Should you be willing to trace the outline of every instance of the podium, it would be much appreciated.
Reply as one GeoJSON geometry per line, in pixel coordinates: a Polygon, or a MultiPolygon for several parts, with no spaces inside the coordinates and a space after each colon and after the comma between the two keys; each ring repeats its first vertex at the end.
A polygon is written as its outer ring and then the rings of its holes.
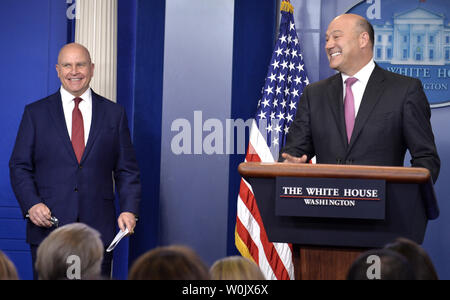
{"type": "MultiPolygon", "coordinates": [[[[253,191],[269,241],[289,243],[293,243],[293,259],[296,279],[302,280],[315,279],[344,279],[351,264],[361,253],[369,249],[382,247],[400,237],[408,238],[421,245],[423,241],[428,221],[439,217],[439,211],[429,170],[422,168],[339,165],[271,163],[246,162],[239,165],[238,171],[252,187],[253,191]],[[280,215],[277,201],[284,201],[279,195],[277,184],[279,178],[306,178],[318,183],[338,181],[345,186],[357,181],[371,180],[381,182],[383,186],[384,196],[381,218],[359,218],[357,211],[351,208],[357,215],[352,217],[322,216],[320,207],[315,208],[314,216],[299,214],[297,205],[302,199],[291,199],[287,203],[293,207],[280,215]]],[[[338,207],[337,210],[344,211],[344,207],[338,207]]]]}

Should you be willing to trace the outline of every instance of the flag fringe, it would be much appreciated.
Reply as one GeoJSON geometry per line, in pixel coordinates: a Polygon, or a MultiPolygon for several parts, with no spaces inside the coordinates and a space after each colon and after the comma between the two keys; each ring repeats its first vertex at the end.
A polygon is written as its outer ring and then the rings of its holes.
{"type": "Polygon", "coordinates": [[[288,12],[293,14],[294,9],[292,5],[288,2],[287,1],[283,1],[281,4],[281,9],[280,7],[281,11],[283,11],[288,12]]]}
{"type": "Polygon", "coordinates": [[[239,235],[236,226],[235,228],[235,245],[238,250],[242,256],[250,260],[259,265],[259,262],[256,262],[250,253],[250,252],[247,246],[242,240],[239,235]]]}

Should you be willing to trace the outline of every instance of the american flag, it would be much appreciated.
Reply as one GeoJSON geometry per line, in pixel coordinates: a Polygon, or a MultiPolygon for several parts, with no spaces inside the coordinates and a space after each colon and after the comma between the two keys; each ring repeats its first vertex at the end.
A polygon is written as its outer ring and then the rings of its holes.
{"type": "MultiPolygon", "coordinates": [[[[249,144],[245,161],[256,162],[274,162],[278,160],[279,150],[284,145],[289,128],[295,117],[297,106],[304,89],[309,83],[300,46],[300,42],[296,32],[293,15],[293,6],[287,1],[283,1],[281,5],[281,17],[280,30],[263,89],[261,98],[258,104],[256,117],[252,125],[249,144]]],[[[242,256],[246,257],[257,263],[265,275],[267,279],[289,280],[294,278],[294,269],[292,261],[292,248],[290,244],[269,242],[250,184],[242,178],[237,202],[237,216],[235,236],[235,243],[242,256]]]]}

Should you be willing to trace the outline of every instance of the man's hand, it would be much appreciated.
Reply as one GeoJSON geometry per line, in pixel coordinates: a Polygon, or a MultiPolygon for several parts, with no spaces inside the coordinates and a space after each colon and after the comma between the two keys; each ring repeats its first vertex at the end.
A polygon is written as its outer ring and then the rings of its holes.
{"type": "Polygon", "coordinates": [[[130,235],[134,233],[134,229],[136,225],[136,218],[134,214],[129,212],[125,212],[121,213],[118,219],[118,225],[121,231],[125,231],[126,228],[128,228],[129,232],[130,235]]]}
{"type": "Polygon", "coordinates": [[[29,218],[34,225],[41,227],[49,228],[53,225],[50,221],[51,216],[51,212],[49,208],[44,204],[40,203],[35,205],[28,210],[29,218]]]}
{"type": "Polygon", "coordinates": [[[282,153],[282,158],[284,158],[283,164],[284,163],[307,163],[307,155],[303,155],[302,157],[298,157],[292,156],[286,153],[282,153]]]}

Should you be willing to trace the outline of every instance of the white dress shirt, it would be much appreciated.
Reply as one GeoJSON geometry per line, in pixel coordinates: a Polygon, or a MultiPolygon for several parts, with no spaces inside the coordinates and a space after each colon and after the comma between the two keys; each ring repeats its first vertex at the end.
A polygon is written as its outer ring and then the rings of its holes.
{"type": "MultiPolygon", "coordinates": [[[[86,146],[89,135],[91,125],[92,117],[92,96],[91,89],[88,89],[84,94],[79,97],[84,100],[80,102],[79,107],[83,118],[84,134],[85,144],[86,146]]],[[[70,139],[71,139],[72,129],[72,113],[75,106],[75,102],[74,99],[76,98],[61,86],[60,90],[63,108],[66,123],[70,139]]]]}
{"type": "Polygon", "coordinates": [[[345,99],[346,87],[345,82],[347,78],[352,77],[356,78],[357,80],[351,87],[354,98],[355,108],[355,118],[359,110],[363,96],[365,90],[369,79],[375,67],[374,59],[371,59],[369,63],[365,66],[353,76],[349,76],[343,73],[342,72],[343,88],[343,99],[345,99]]]}

